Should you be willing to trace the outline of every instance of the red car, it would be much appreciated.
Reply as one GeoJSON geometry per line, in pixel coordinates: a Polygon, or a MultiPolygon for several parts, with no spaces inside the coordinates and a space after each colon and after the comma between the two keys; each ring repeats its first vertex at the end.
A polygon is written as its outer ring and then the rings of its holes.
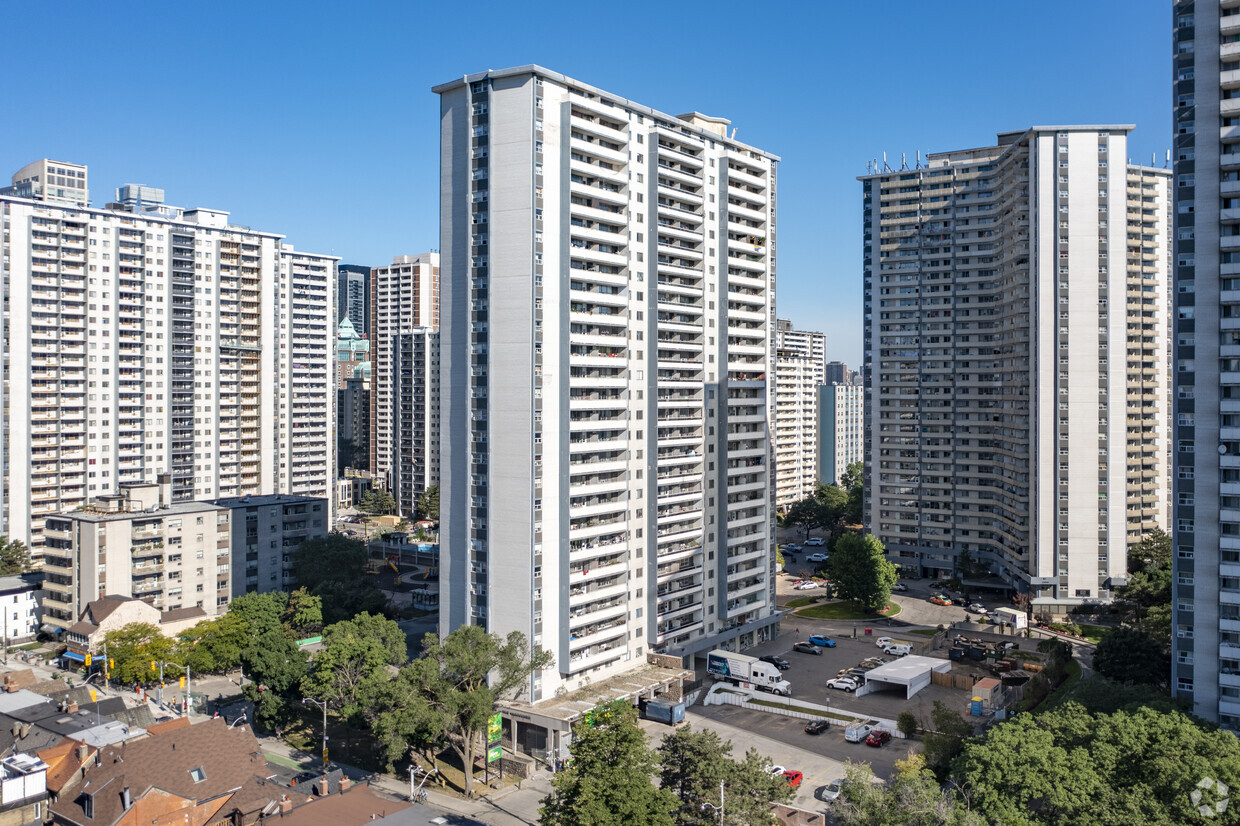
{"type": "Polygon", "coordinates": [[[803,780],[803,776],[802,772],[794,770],[787,770],[783,772],[783,777],[791,787],[796,788],[800,786],[803,780]]]}
{"type": "Polygon", "coordinates": [[[874,730],[865,740],[865,744],[874,747],[881,747],[892,739],[891,733],[883,730],[874,730]]]}

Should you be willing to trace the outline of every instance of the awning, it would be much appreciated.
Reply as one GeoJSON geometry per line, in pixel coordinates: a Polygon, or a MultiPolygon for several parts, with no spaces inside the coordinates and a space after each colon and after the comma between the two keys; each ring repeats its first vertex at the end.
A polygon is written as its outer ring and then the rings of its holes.
{"type": "Polygon", "coordinates": [[[56,634],[63,633],[64,629],[60,627],[48,624],[44,624],[41,628],[43,633],[52,634],[56,634]]]}
{"type": "Polygon", "coordinates": [[[67,650],[61,654],[61,658],[84,663],[86,658],[83,654],[69,650],[67,650]]]}

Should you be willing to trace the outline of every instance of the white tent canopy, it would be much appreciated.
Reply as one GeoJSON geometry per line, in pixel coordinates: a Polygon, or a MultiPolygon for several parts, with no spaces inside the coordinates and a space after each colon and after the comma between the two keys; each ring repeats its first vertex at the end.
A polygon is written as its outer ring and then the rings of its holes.
{"type": "Polygon", "coordinates": [[[941,659],[921,656],[909,655],[878,667],[867,673],[865,684],[857,690],[857,696],[891,688],[904,687],[906,700],[931,683],[931,671],[937,671],[943,673],[949,672],[951,668],[950,661],[941,659]]]}

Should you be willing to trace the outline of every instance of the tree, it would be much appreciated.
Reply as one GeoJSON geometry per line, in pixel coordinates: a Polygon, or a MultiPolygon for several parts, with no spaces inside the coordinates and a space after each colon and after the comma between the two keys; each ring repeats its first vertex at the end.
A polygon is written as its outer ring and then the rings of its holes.
{"type": "Polygon", "coordinates": [[[844,516],[850,524],[861,524],[863,520],[864,480],[864,463],[856,462],[848,465],[844,473],[838,481],[839,487],[847,493],[847,505],[844,516]]]}
{"type": "Polygon", "coordinates": [[[811,530],[819,525],[819,515],[817,506],[813,498],[807,498],[795,502],[783,517],[782,524],[786,527],[802,528],[804,532],[804,539],[808,539],[811,530]]]}
{"type": "Polygon", "coordinates": [[[179,635],[176,644],[175,661],[190,667],[193,674],[223,671],[237,667],[241,661],[241,652],[249,643],[248,626],[240,614],[228,613],[218,617],[202,621],[179,635]]]}
{"type": "Polygon", "coordinates": [[[769,761],[751,750],[740,763],[731,758],[732,743],[722,741],[716,733],[708,730],[696,731],[687,726],[667,735],[658,749],[660,761],[660,787],[672,792],[680,802],[680,809],[675,813],[676,823],[682,826],[710,826],[718,821],[717,813],[702,804],[718,805],[719,785],[723,781],[725,792],[725,816],[728,823],[755,824],[770,820],[772,802],[788,802],[795,793],[782,777],[772,777],[769,772],[769,761]]]}
{"type": "Polygon", "coordinates": [[[255,706],[256,722],[269,729],[279,730],[292,719],[291,705],[296,699],[297,691],[307,670],[306,654],[277,627],[252,640],[242,653],[241,660],[245,674],[252,681],[244,686],[243,693],[255,706]]]}
{"type": "Polygon", "coordinates": [[[264,636],[273,631],[283,632],[282,618],[288,606],[288,594],[278,591],[260,593],[248,593],[233,599],[228,608],[228,614],[239,617],[245,625],[248,637],[252,639],[264,636]]]}
{"type": "Polygon", "coordinates": [[[1101,675],[1117,682],[1130,682],[1138,684],[1165,685],[1169,679],[1171,669],[1170,658],[1162,646],[1142,630],[1121,626],[1104,635],[1097,645],[1093,659],[1094,668],[1101,675]]]}
{"type": "Polygon", "coordinates": [[[979,815],[969,811],[955,793],[943,790],[932,772],[926,768],[923,755],[914,754],[907,760],[897,760],[891,785],[876,784],[868,766],[849,762],[845,766],[846,775],[835,811],[838,822],[847,826],[965,826],[982,826],[987,822],[979,815]]]}
{"type": "Polygon", "coordinates": [[[396,502],[391,493],[381,488],[372,488],[362,498],[356,507],[361,511],[372,514],[390,514],[396,507],[396,502]]]}
{"type": "Polygon", "coordinates": [[[420,519],[438,522],[440,510],[439,500],[440,496],[440,489],[438,485],[434,485],[427,488],[419,494],[416,504],[417,513],[420,519]]]}
{"type": "Polygon", "coordinates": [[[952,761],[959,752],[965,739],[972,735],[972,726],[957,712],[941,701],[935,700],[931,714],[932,726],[923,732],[924,753],[927,766],[941,778],[946,775],[952,761]]]}
{"type": "Polygon", "coordinates": [[[615,701],[595,710],[592,725],[583,722],[575,726],[571,767],[553,777],[553,792],[541,802],[540,821],[544,826],[626,826],[633,823],[654,826],[672,826],[677,800],[670,790],[654,786],[652,778],[656,765],[654,753],[647,747],[645,735],[637,725],[635,710],[627,702],[615,701]]]}
{"type": "Polygon", "coordinates": [[[30,568],[30,560],[28,548],[22,541],[0,536],[0,575],[10,575],[28,572],[30,568]]]}
{"type": "Polygon", "coordinates": [[[378,680],[390,680],[386,667],[403,665],[408,660],[405,634],[395,622],[384,617],[364,613],[330,626],[323,631],[323,648],[314,656],[312,668],[302,681],[302,689],[308,696],[328,702],[349,729],[362,719],[364,707],[362,700],[377,693],[377,689],[368,685],[378,680]]]}
{"type": "Polygon", "coordinates": [[[916,717],[911,711],[905,710],[899,713],[896,721],[898,731],[906,737],[910,738],[916,735],[919,727],[916,717]]]}
{"type": "Polygon", "coordinates": [[[331,624],[341,621],[363,612],[382,613],[387,603],[381,592],[366,577],[367,552],[363,542],[337,533],[304,541],[295,551],[293,557],[294,572],[298,585],[310,595],[320,597],[321,621],[331,624]]]}
{"type": "MultiPolygon", "coordinates": [[[[132,623],[118,629],[105,633],[102,648],[106,650],[106,655],[116,666],[105,665],[112,679],[125,684],[140,682],[144,683],[153,679],[152,661],[167,661],[172,659],[174,643],[160,631],[158,627],[149,623],[132,623]]],[[[94,656],[103,657],[102,651],[96,651],[94,656]]]]}
{"type": "Polygon", "coordinates": [[[1127,584],[1116,589],[1115,599],[1129,619],[1139,622],[1151,609],[1170,605],[1172,594],[1172,538],[1160,529],[1154,528],[1128,550],[1129,579],[1127,584]]]}
{"type": "Polygon", "coordinates": [[[1240,742],[1232,734],[1203,726],[1184,715],[1141,708],[1133,712],[1092,715],[1073,702],[1055,709],[1038,715],[1023,714],[988,731],[984,737],[966,742],[953,768],[954,779],[969,792],[974,809],[993,822],[1031,824],[1078,824],[1170,826],[1174,824],[1236,822],[1231,809],[1223,820],[1201,818],[1190,797],[1203,777],[1214,779],[1234,788],[1240,781],[1240,742]]]}
{"type": "Polygon", "coordinates": [[[532,651],[523,633],[513,632],[502,638],[474,625],[463,625],[442,639],[435,634],[426,634],[423,644],[423,656],[402,668],[397,682],[381,695],[391,706],[373,708],[376,734],[390,746],[393,738],[407,736],[411,739],[444,738],[461,761],[465,777],[465,794],[472,797],[475,748],[499,699],[519,694],[534,672],[547,668],[552,662],[552,654],[536,647],[532,651]]]}
{"type": "Polygon", "coordinates": [[[305,587],[299,587],[289,595],[288,603],[282,618],[282,622],[288,634],[294,637],[311,636],[323,629],[322,597],[310,594],[305,587]]]}
{"type": "Polygon", "coordinates": [[[895,566],[886,559],[883,544],[874,535],[849,532],[840,537],[827,563],[827,569],[837,597],[858,602],[864,610],[874,612],[883,608],[890,596],[891,588],[898,579],[898,572],[895,566]]]}

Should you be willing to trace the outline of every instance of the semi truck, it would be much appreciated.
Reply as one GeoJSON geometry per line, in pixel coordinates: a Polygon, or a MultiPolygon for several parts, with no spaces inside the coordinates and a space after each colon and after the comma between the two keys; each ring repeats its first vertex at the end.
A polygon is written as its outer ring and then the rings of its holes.
{"type": "Polygon", "coordinates": [[[707,656],[707,671],[718,679],[737,684],[748,683],[761,690],[790,697],[791,685],[782,678],[781,672],[775,665],[761,661],[754,657],[722,650],[713,650],[707,656]]]}

